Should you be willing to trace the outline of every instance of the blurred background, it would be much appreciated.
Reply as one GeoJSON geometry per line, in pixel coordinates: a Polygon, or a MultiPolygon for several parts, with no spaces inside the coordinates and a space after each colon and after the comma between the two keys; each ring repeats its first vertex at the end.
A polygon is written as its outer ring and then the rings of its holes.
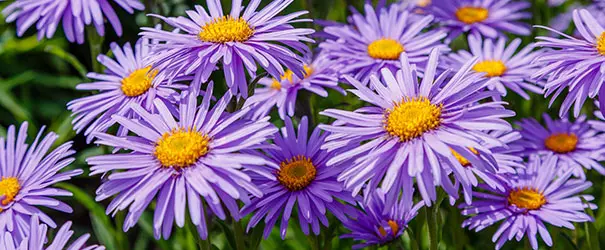
{"type": "MultiPolygon", "coordinates": [[[[159,19],[147,17],[146,13],[155,13],[165,16],[180,16],[197,4],[206,5],[204,0],[142,0],[146,6],[145,11],[131,15],[119,8],[114,8],[119,15],[124,32],[123,37],[117,37],[112,29],[107,28],[106,37],[99,37],[94,30],[87,30],[88,36],[84,45],[70,44],[64,37],[62,30],[58,30],[52,39],[38,41],[34,29],[30,29],[21,37],[16,37],[15,24],[6,24],[3,17],[0,21],[0,136],[5,136],[8,125],[30,122],[30,137],[43,127],[60,135],[56,145],[74,140],[77,160],[69,167],[84,169],[85,173],[68,183],[58,184],[74,193],[74,198],[65,200],[75,209],[73,215],[47,211],[58,222],[73,221],[76,234],[92,233],[92,242],[98,242],[110,249],[197,249],[197,233],[187,228],[177,230],[169,240],[154,240],[152,229],[152,212],[144,213],[137,227],[124,234],[121,228],[125,213],[118,213],[114,219],[105,214],[106,203],[99,203],[94,200],[95,189],[99,186],[100,176],[89,177],[85,159],[90,156],[109,152],[108,148],[85,144],[84,137],[75,134],[72,130],[70,112],[65,109],[68,101],[91,94],[87,92],[74,90],[77,84],[90,81],[86,77],[87,72],[103,70],[94,58],[100,53],[110,55],[109,44],[114,41],[121,45],[127,42],[136,43],[140,27],[159,25],[159,19]]],[[[440,225],[438,234],[442,238],[438,249],[472,249],[493,248],[491,237],[497,227],[492,227],[479,233],[475,233],[461,228],[462,217],[457,207],[445,200],[440,206],[427,212],[425,208],[410,225],[411,231],[404,235],[405,249],[428,249],[427,219],[433,219],[440,225]]],[[[574,231],[549,227],[556,249],[599,249],[600,244],[605,246],[605,210],[599,209],[593,212],[597,223],[589,224],[578,224],[574,231]]],[[[364,0],[296,0],[288,7],[287,13],[305,9],[310,12],[308,18],[344,22],[351,10],[348,5],[361,10],[364,0]]],[[[510,104],[509,108],[518,113],[510,122],[526,117],[533,117],[542,121],[541,113],[546,112],[555,117],[558,111],[559,99],[552,110],[548,110],[548,102],[543,96],[533,94],[531,100],[525,100],[511,91],[505,99],[510,104]]],[[[317,114],[328,107],[354,109],[364,104],[351,95],[345,96],[331,90],[328,99],[302,93],[299,99],[309,98],[313,108],[309,111],[318,123],[330,122],[317,114]]],[[[310,249],[308,240],[292,219],[286,240],[282,241],[276,228],[268,240],[261,240],[261,249],[310,249]]],[[[588,4],[592,1],[568,1],[555,8],[548,7],[547,0],[531,0],[533,16],[527,23],[549,25],[554,18],[580,5],[588,4]]],[[[234,242],[229,221],[212,220],[210,226],[211,242],[215,249],[233,249],[234,242]]],[[[321,236],[333,242],[326,249],[350,249],[353,243],[348,239],[338,239],[344,230],[338,223],[331,223],[331,228],[325,229],[333,237],[321,236]]],[[[596,197],[599,207],[605,207],[604,178],[592,170],[588,177],[594,186],[587,191],[596,197]]],[[[530,249],[529,244],[524,241],[506,243],[504,249],[530,249]]],[[[461,37],[451,43],[452,50],[466,48],[466,39],[461,37]]],[[[534,30],[531,37],[522,37],[524,45],[533,42],[535,35],[549,35],[543,30],[534,30]]],[[[259,241],[263,225],[258,225],[259,230],[251,230],[249,237],[259,241]]],[[[588,102],[582,112],[593,118],[593,106],[588,102]]],[[[230,8],[230,1],[223,0],[223,7],[230,8]]],[[[315,24],[303,24],[315,28],[319,31],[321,27],[315,24]]],[[[0,2],[1,9],[13,1],[0,2]]],[[[281,127],[278,117],[273,114],[276,125],[281,127]]],[[[215,82],[222,83],[224,79],[214,78],[215,82]]],[[[574,27],[570,26],[566,33],[572,33],[574,27]]],[[[214,74],[217,78],[223,74],[214,74]]]]}

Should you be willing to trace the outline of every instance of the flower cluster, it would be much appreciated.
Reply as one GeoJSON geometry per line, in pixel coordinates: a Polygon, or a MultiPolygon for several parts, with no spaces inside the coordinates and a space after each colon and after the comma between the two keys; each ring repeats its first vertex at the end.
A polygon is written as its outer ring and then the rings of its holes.
{"type": "MultiPolygon", "coordinates": [[[[90,144],[109,149],[86,159],[90,176],[102,180],[95,193],[97,202],[106,202],[106,213],[111,216],[126,215],[119,224],[125,232],[141,221],[146,211],[153,210],[151,229],[155,238],[170,239],[175,228],[194,227],[202,241],[211,238],[212,223],[232,222],[241,235],[241,221],[247,222],[247,232],[258,226],[267,239],[276,227],[284,240],[294,224],[317,245],[318,236],[341,225],[348,231],[339,237],[356,240],[355,248],[398,244],[419,212],[438,210],[444,198],[467,219],[461,225],[477,232],[499,223],[492,239],[497,250],[510,240],[527,238],[533,249],[538,249],[537,234],[547,245],[554,245],[546,225],[574,229],[574,223],[594,221],[588,210],[596,209],[591,195],[579,194],[592,186],[586,175],[593,171],[605,176],[605,119],[593,120],[581,112],[585,101],[598,95],[601,119],[605,111],[605,30],[587,9],[573,10],[576,37],[542,26],[560,37],[537,37],[538,43],[524,43],[522,38],[508,39],[507,35],[529,36],[529,1],[455,0],[412,1],[374,6],[365,2],[363,13],[353,9],[346,23],[319,22],[324,31],[313,38],[305,10],[281,15],[294,0],[276,0],[263,5],[260,0],[233,0],[227,14],[220,0],[206,0],[206,6],[197,5],[184,16],[174,17],[149,14],[166,24],[142,28],[135,45],[110,43],[111,53],[95,56],[105,72],[88,72],[91,81],[78,84],[76,89],[93,92],[66,104],[73,115],[72,128],[90,144]],[[529,100],[545,95],[554,98],[565,93],[557,121],[543,114],[544,127],[537,119],[519,117],[506,100],[514,95],[529,100]],[[343,101],[319,111],[313,100],[331,98],[343,101]],[[448,44],[459,35],[467,50],[448,44]],[[566,118],[573,104],[574,119],[566,118]]],[[[12,125],[0,140],[0,246],[9,249],[44,249],[48,227],[57,228],[56,222],[46,212],[46,208],[71,214],[72,208],[56,196],[71,196],[71,192],[52,186],[81,174],[84,170],[67,168],[74,160],[70,142],[54,146],[58,136],[52,132],[43,137],[43,128],[28,146],[26,121],[18,130],[12,125]]],[[[4,8],[7,22],[15,21],[19,37],[35,23],[39,38],[52,36],[61,22],[68,41],[83,43],[86,25],[93,24],[103,37],[105,18],[121,36],[121,26],[110,1],[130,13],[146,7],[137,0],[72,0],[42,1],[18,0],[4,8]]],[[[46,249],[64,249],[72,235],[71,221],[61,226],[46,249]]],[[[103,249],[102,245],[84,247],[88,234],[69,244],[68,249],[103,249]]],[[[238,237],[238,249],[249,246],[238,237]]],[[[549,1],[549,5],[559,5],[562,1],[549,1]]]]}

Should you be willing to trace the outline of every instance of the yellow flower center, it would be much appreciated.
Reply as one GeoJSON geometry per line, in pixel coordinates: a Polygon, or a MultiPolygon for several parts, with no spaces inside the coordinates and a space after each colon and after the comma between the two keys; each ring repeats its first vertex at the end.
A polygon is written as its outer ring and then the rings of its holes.
{"type": "MultiPolygon", "coordinates": [[[[396,236],[399,230],[399,226],[398,225],[395,221],[391,220],[390,219],[387,223],[390,228],[391,228],[391,232],[393,236],[396,236]]],[[[386,237],[387,235],[387,233],[383,226],[379,226],[378,230],[382,237],[386,237]]]]}
{"type": "Polygon", "coordinates": [[[155,148],[154,154],[163,166],[161,167],[171,167],[177,169],[181,169],[189,166],[197,162],[199,158],[207,154],[209,149],[210,138],[206,135],[191,129],[180,128],[164,134],[158,141],[155,148]]]}
{"type": "Polygon", "coordinates": [[[605,55],[605,32],[602,32],[600,36],[598,37],[596,46],[597,50],[598,51],[600,55],[605,55]]]}
{"type": "Polygon", "coordinates": [[[473,70],[477,71],[475,72],[486,73],[486,77],[491,77],[500,76],[504,74],[507,69],[505,65],[502,61],[498,60],[487,60],[476,63],[473,67],[473,70]]]}
{"type": "MultiPolygon", "coordinates": [[[[0,196],[4,196],[5,197],[1,202],[3,206],[5,206],[12,202],[20,190],[21,187],[17,178],[15,177],[2,177],[1,181],[0,182],[0,196]]],[[[1,207],[0,211],[2,211],[1,207]]]]}
{"type": "MultiPolygon", "coordinates": [[[[454,156],[462,166],[466,167],[471,166],[471,164],[469,160],[461,155],[457,152],[454,150],[450,148],[451,151],[454,156]]],[[[467,148],[474,154],[479,156],[479,152],[475,149],[471,147],[467,148]]]]}
{"type": "Polygon", "coordinates": [[[236,42],[244,42],[248,40],[254,33],[254,29],[241,17],[236,19],[231,16],[225,16],[221,17],[218,17],[202,26],[200,31],[198,35],[199,39],[205,42],[219,43],[236,42]]]}
{"type": "Polygon", "coordinates": [[[546,148],[552,151],[558,153],[562,153],[560,154],[571,152],[575,150],[578,142],[577,136],[573,133],[554,133],[545,139],[544,143],[546,148]]]}
{"type": "Polygon", "coordinates": [[[417,138],[426,132],[437,128],[441,122],[441,118],[442,105],[433,105],[426,97],[417,97],[413,98],[406,98],[396,105],[391,109],[387,109],[385,113],[385,129],[390,135],[399,137],[401,142],[417,138]]]}
{"type": "Polygon", "coordinates": [[[310,65],[303,65],[304,71],[305,71],[304,76],[306,78],[313,74],[314,70],[310,65]]]}
{"type": "Polygon", "coordinates": [[[154,79],[158,72],[157,70],[151,70],[151,66],[147,66],[147,67],[133,71],[128,77],[122,79],[121,84],[121,89],[124,94],[129,97],[135,97],[143,94],[148,91],[151,86],[154,79]]]}
{"type": "Polygon", "coordinates": [[[311,160],[304,156],[299,155],[287,160],[280,163],[280,168],[277,172],[277,178],[280,183],[290,191],[297,191],[303,189],[309,185],[316,177],[316,169],[311,160]]]}
{"type": "Polygon", "coordinates": [[[406,51],[405,50],[402,44],[395,40],[387,38],[385,38],[374,41],[368,45],[367,50],[368,55],[373,58],[377,59],[388,60],[397,60],[402,52],[406,51]]]}
{"type": "Polygon", "coordinates": [[[508,202],[510,205],[514,205],[519,208],[522,208],[530,210],[535,210],[539,208],[546,203],[546,199],[544,195],[536,189],[527,187],[518,188],[511,191],[508,196],[508,202]]]}
{"type": "MultiPolygon", "coordinates": [[[[293,78],[294,74],[292,70],[287,69],[281,77],[281,81],[286,80],[286,79],[291,83],[293,83],[293,78]]],[[[309,77],[313,72],[313,68],[312,67],[308,65],[304,65],[303,67],[305,72],[304,75],[305,78],[309,77]]],[[[273,77],[272,82],[272,83],[270,87],[277,90],[281,89],[281,82],[274,78],[273,77]]]]}
{"type": "Polygon", "coordinates": [[[488,18],[489,11],[487,9],[480,7],[476,7],[468,6],[466,7],[462,7],[456,10],[455,14],[458,20],[464,23],[468,24],[472,24],[474,23],[483,21],[488,18]]]}

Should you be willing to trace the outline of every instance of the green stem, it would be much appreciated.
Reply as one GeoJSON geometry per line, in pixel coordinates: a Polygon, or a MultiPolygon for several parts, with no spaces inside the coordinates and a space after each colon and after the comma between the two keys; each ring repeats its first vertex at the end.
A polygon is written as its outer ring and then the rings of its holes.
{"type": "Polygon", "coordinates": [[[433,206],[429,207],[426,208],[426,219],[428,227],[429,235],[429,249],[432,250],[437,250],[438,246],[437,229],[438,227],[436,219],[436,210],[438,210],[437,204],[433,204],[433,206]]]}
{"type": "Polygon", "coordinates": [[[307,234],[307,238],[308,240],[312,250],[320,250],[319,243],[319,241],[318,236],[314,235],[311,231],[308,236],[307,234]]]}
{"type": "Polygon", "coordinates": [[[245,245],[246,234],[245,234],[240,221],[233,220],[232,224],[235,238],[236,248],[238,250],[246,250],[246,243],[245,245]]]}
{"type": "Polygon", "coordinates": [[[103,67],[97,60],[97,56],[102,53],[102,49],[104,37],[100,36],[96,31],[96,29],[92,26],[88,26],[86,29],[87,37],[89,45],[92,67],[93,71],[99,73],[103,71],[103,67]]]}

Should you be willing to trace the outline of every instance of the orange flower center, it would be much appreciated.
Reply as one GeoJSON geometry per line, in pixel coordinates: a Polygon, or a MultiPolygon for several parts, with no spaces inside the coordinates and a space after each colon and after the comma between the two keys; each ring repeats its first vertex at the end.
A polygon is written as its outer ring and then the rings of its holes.
{"type": "Polygon", "coordinates": [[[573,133],[554,133],[545,139],[544,143],[546,148],[554,152],[562,154],[574,151],[576,148],[578,141],[578,137],[573,133]]]}
{"type": "Polygon", "coordinates": [[[316,178],[316,169],[311,160],[304,156],[299,155],[292,158],[284,161],[280,163],[280,168],[277,172],[277,178],[280,183],[290,191],[296,191],[301,190],[310,185],[312,181],[316,178]]]}
{"type": "Polygon", "coordinates": [[[544,195],[536,189],[527,187],[522,187],[524,188],[519,188],[515,189],[510,192],[507,200],[509,204],[514,205],[519,208],[531,210],[537,210],[546,203],[546,199],[544,195]]]}

